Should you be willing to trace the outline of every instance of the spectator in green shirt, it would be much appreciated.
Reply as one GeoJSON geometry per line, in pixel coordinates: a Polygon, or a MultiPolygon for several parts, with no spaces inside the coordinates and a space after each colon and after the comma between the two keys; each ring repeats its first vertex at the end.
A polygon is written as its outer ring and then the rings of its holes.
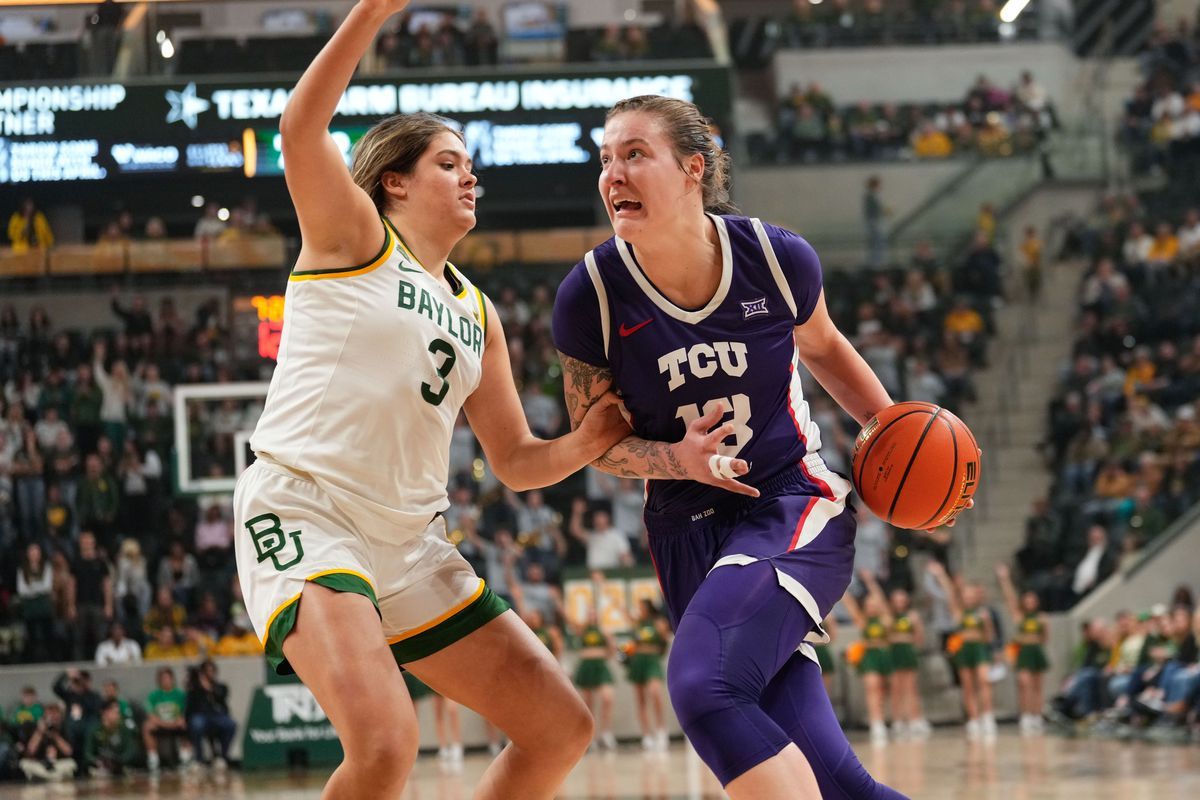
{"type": "Polygon", "coordinates": [[[77,503],[79,518],[82,526],[94,531],[102,545],[110,552],[113,548],[115,531],[113,527],[116,519],[119,501],[117,481],[105,469],[99,456],[93,453],[86,456],[84,478],[80,486],[77,503]]]}
{"type": "Polygon", "coordinates": [[[77,367],[77,375],[71,399],[69,421],[74,429],[77,443],[82,452],[91,452],[95,450],[96,443],[101,431],[100,413],[103,400],[103,395],[92,374],[91,365],[82,364],[77,367]]]}
{"type": "Polygon", "coordinates": [[[59,418],[65,420],[69,419],[73,403],[73,391],[67,380],[65,370],[60,365],[50,368],[42,385],[42,390],[39,400],[39,410],[44,417],[46,411],[51,408],[55,409],[59,418]]]}
{"type": "Polygon", "coordinates": [[[122,719],[120,706],[117,701],[108,701],[102,708],[100,726],[96,728],[88,738],[85,747],[85,757],[93,776],[120,775],[131,765],[137,754],[136,737],[122,719]]]}
{"type": "Polygon", "coordinates": [[[38,701],[36,689],[31,686],[24,686],[21,691],[19,703],[14,707],[9,716],[9,720],[14,728],[19,729],[26,725],[35,724],[40,720],[43,714],[43,705],[38,701]]]}
{"type": "Polygon", "coordinates": [[[157,677],[158,688],[149,693],[146,702],[147,717],[142,729],[142,737],[147,756],[147,767],[153,773],[160,769],[159,741],[164,738],[171,738],[175,740],[181,764],[185,765],[191,762],[193,754],[189,741],[185,714],[186,694],[183,689],[177,687],[172,668],[164,666],[158,670],[157,677]]]}
{"type": "Polygon", "coordinates": [[[102,699],[104,703],[113,702],[117,703],[121,714],[121,718],[127,727],[129,727],[136,732],[136,726],[133,720],[133,713],[130,704],[120,696],[120,691],[118,682],[114,680],[110,679],[104,682],[102,689],[102,699]]]}
{"type": "MultiPolygon", "coordinates": [[[[36,729],[44,711],[42,704],[38,700],[36,690],[31,686],[26,686],[21,689],[20,701],[12,710],[8,717],[8,722],[11,729],[17,755],[23,757],[28,743],[36,729]]],[[[0,753],[4,750],[2,737],[0,739],[0,753]]]]}

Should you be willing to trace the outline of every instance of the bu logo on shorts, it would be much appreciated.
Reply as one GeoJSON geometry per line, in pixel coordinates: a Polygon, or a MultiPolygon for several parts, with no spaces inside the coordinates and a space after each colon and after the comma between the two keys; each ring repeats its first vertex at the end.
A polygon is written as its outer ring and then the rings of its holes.
{"type": "Polygon", "coordinates": [[[245,528],[249,531],[257,553],[257,560],[259,564],[270,558],[277,570],[283,571],[302,561],[304,553],[300,538],[302,533],[298,530],[284,533],[280,520],[275,514],[267,513],[253,518],[244,523],[245,528]],[[285,563],[281,563],[279,556],[286,548],[289,536],[295,548],[295,556],[285,563]]]}

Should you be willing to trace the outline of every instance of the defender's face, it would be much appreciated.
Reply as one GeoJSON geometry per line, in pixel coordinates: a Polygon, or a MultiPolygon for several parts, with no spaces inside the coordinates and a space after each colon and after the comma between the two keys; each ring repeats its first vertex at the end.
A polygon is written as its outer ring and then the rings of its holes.
{"type": "Polygon", "coordinates": [[[600,155],[602,169],[599,181],[599,191],[616,235],[636,245],[638,238],[656,227],[666,227],[666,223],[686,208],[685,200],[690,193],[700,193],[699,183],[681,167],[673,147],[662,125],[655,116],[643,112],[631,111],[615,115],[606,125],[600,155]]]}
{"type": "Polygon", "coordinates": [[[408,202],[405,208],[405,216],[413,220],[419,229],[460,229],[463,235],[475,227],[476,190],[477,178],[473,173],[473,163],[462,142],[454,133],[447,131],[434,138],[418,161],[411,175],[404,177],[403,182],[408,202]]]}

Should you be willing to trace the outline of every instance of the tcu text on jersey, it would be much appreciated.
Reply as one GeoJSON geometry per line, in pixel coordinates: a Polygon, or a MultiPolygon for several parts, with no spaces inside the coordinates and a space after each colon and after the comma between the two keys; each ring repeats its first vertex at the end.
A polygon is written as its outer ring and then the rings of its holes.
{"type": "MultiPolygon", "coordinates": [[[[669,352],[658,360],[659,373],[668,375],[668,390],[672,392],[686,383],[689,375],[697,379],[711,378],[719,371],[732,378],[740,378],[746,373],[748,365],[748,348],[744,342],[715,342],[711,344],[701,343],[669,352]]],[[[727,413],[732,412],[734,442],[723,442],[719,448],[720,454],[733,457],[739,454],[754,435],[750,426],[751,406],[749,395],[739,393],[729,396],[713,398],[702,406],[692,403],[678,406],[675,416],[687,427],[702,416],[721,408],[727,413]]]]}
{"type": "Polygon", "coordinates": [[[707,378],[713,376],[718,368],[730,377],[741,377],[747,370],[747,345],[740,342],[716,342],[711,345],[702,343],[672,351],[661,357],[658,361],[659,373],[669,374],[668,390],[673,391],[684,385],[687,380],[684,369],[696,378],[707,378]]]}

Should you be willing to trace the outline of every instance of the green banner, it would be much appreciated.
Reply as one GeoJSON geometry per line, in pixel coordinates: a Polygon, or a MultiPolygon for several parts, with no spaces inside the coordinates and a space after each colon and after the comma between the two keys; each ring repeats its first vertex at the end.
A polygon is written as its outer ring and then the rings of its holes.
{"type": "Polygon", "coordinates": [[[268,668],[269,683],[255,690],[243,735],[243,756],[245,769],[286,767],[299,761],[310,766],[335,766],[343,760],[343,751],[336,732],[309,689],[293,676],[279,678],[268,668]]]}

